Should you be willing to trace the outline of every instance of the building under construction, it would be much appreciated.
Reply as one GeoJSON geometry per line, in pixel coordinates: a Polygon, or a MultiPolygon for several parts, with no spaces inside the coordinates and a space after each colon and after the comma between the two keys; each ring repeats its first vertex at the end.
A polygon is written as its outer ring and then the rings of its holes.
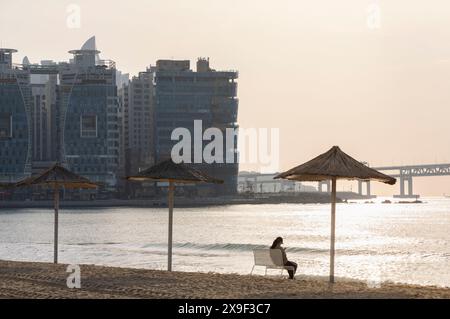
{"type": "MultiPolygon", "coordinates": [[[[189,60],[158,60],[153,70],[155,74],[155,142],[156,160],[159,161],[170,157],[172,148],[177,142],[171,139],[171,134],[175,128],[187,128],[194,137],[194,121],[202,120],[202,129],[215,128],[219,129],[225,138],[227,128],[237,129],[238,100],[237,95],[237,83],[238,73],[234,71],[217,71],[210,68],[209,59],[198,58],[196,71],[191,70],[189,60]]],[[[197,168],[217,178],[224,180],[224,185],[204,185],[183,189],[187,192],[199,192],[203,195],[231,195],[236,193],[237,189],[238,162],[237,153],[237,139],[235,135],[232,149],[227,149],[225,141],[223,141],[223,154],[233,158],[233,163],[222,161],[225,163],[195,163],[193,151],[191,162],[197,168]]],[[[210,141],[202,141],[203,145],[202,150],[210,141]]],[[[192,139],[192,150],[194,150],[194,139],[192,139]]]]}

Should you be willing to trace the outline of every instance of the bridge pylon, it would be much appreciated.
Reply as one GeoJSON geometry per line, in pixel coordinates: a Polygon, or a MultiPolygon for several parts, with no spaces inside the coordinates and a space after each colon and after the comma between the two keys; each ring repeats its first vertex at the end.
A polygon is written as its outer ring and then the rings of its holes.
{"type": "Polygon", "coordinates": [[[400,189],[400,194],[398,195],[394,195],[394,198],[418,198],[421,196],[413,194],[413,176],[411,175],[401,175],[399,179],[400,189]],[[407,189],[405,186],[406,182],[407,184],[407,189]]]}
{"type": "Polygon", "coordinates": [[[370,181],[366,181],[358,180],[358,193],[361,197],[362,196],[369,198],[376,198],[376,196],[371,194],[371,185],[370,181]],[[364,193],[363,189],[365,184],[366,194],[362,194],[364,193]]]}
{"type": "Polygon", "coordinates": [[[330,193],[331,191],[331,185],[330,180],[325,180],[327,181],[322,181],[318,182],[318,191],[321,192],[325,192],[330,193]],[[323,190],[323,186],[326,186],[326,191],[323,190]]]}

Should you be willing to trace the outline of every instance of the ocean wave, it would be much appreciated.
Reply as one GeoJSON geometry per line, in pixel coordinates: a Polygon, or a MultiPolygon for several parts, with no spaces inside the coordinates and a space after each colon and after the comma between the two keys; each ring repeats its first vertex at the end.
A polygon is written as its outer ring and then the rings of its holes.
{"type": "MultiPolygon", "coordinates": [[[[229,243],[202,244],[198,243],[187,242],[185,243],[174,243],[173,246],[175,248],[190,249],[195,250],[215,250],[238,251],[252,251],[256,249],[267,249],[270,247],[268,245],[256,244],[229,243]]],[[[290,247],[285,250],[288,252],[320,252],[327,252],[330,250],[324,249],[313,248],[303,247],[290,247]]],[[[143,246],[143,248],[161,247],[166,247],[167,245],[165,242],[160,244],[148,244],[143,246]]]]}
{"type": "Polygon", "coordinates": [[[81,242],[79,243],[66,243],[63,245],[76,246],[85,246],[102,245],[118,245],[122,243],[116,242],[81,242]]]}
{"type": "MultiPolygon", "coordinates": [[[[269,245],[244,243],[219,243],[209,244],[187,242],[183,243],[173,243],[173,249],[184,249],[194,251],[217,251],[240,252],[251,252],[256,249],[268,249],[269,245]]],[[[388,250],[381,251],[366,249],[343,249],[336,248],[336,255],[347,256],[358,256],[362,255],[371,256],[404,256],[406,252],[400,251],[386,251],[388,250]]],[[[297,254],[310,254],[329,255],[330,251],[329,248],[305,247],[286,247],[286,253],[297,254]]],[[[144,245],[140,248],[149,248],[165,250],[167,249],[167,243],[153,243],[144,245]]],[[[416,255],[425,259],[429,253],[421,252],[417,252],[416,255]]],[[[441,257],[447,258],[446,254],[432,254],[441,257]]]]}

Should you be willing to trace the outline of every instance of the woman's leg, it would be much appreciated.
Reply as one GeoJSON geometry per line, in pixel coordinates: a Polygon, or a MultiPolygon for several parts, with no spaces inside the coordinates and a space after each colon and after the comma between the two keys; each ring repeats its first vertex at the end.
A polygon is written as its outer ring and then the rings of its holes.
{"type": "Polygon", "coordinates": [[[294,273],[295,275],[298,266],[297,263],[293,262],[290,262],[294,268],[294,273]]]}
{"type": "Polygon", "coordinates": [[[294,267],[294,270],[290,269],[287,269],[288,273],[289,273],[289,277],[290,279],[294,279],[294,275],[296,271],[297,267],[297,264],[290,261],[287,261],[285,265],[285,266],[289,266],[294,267]]]}

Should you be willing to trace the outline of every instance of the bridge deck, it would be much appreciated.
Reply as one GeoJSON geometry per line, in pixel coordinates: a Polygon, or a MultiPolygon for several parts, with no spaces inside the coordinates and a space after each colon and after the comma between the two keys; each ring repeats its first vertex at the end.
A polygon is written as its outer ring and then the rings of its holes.
{"type": "Polygon", "coordinates": [[[379,171],[399,171],[399,173],[389,174],[390,176],[395,177],[403,177],[405,176],[410,177],[433,176],[450,176],[450,164],[425,164],[421,165],[414,165],[398,166],[376,167],[372,167],[379,171]]]}

